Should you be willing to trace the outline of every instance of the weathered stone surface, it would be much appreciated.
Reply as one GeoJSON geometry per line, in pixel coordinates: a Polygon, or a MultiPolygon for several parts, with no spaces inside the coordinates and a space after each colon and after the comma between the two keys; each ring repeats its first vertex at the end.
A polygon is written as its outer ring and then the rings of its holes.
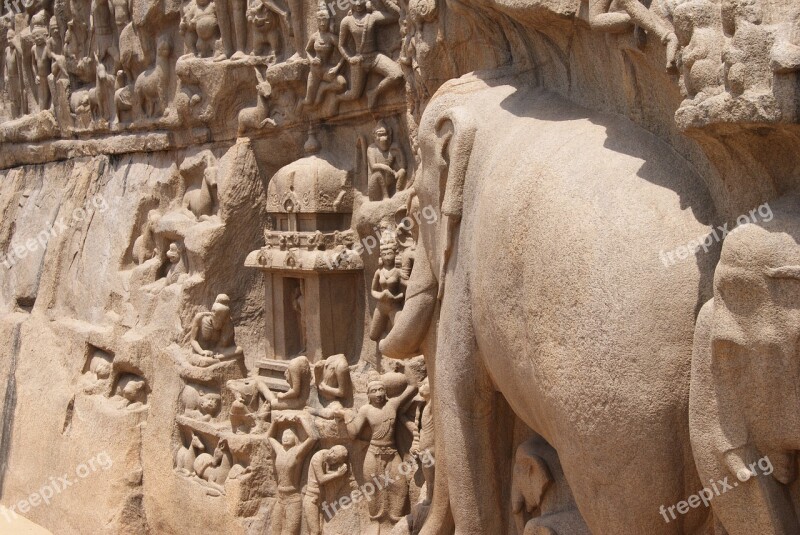
{"type": "Polygon", "coordinates": [[[0,21],[0,322],[0,492],[0,527],[17,512],[55,533],[492,534],[595,534],[787,535],[800,533],[798,501],[797,334],[800,144],[800,6],[791,0],[496,0],[444,1],[168,0],[6,1],[0,21]]]}

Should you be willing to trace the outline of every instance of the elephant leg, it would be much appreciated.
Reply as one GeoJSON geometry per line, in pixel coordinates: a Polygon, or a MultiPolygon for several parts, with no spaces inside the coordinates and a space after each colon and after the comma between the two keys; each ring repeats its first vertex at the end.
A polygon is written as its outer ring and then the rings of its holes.
{"type": "MultiPolygon", "coordinates": [[[[438,407],[437,424],[443,432],[436,435],[447,438],[436,442],[437,460],[444,460],[447,485],[456,534],[492,534],[509,532],[503,520],[500,494],[497,487],[492,439],[494,389],[478,355],[473,329],[470,297],[464,273],[454,273],[449,281],[448,289],[442,304],[437,342],[434,390],[438,407]]],[[[422,535],[436,535],[440,533],[429,517],[422,531],[422,535]]],[[[436,477],[438,484],[444,477],[436,477]]],[[[438,505],[434,496],[434,508],[438,505]]]]}

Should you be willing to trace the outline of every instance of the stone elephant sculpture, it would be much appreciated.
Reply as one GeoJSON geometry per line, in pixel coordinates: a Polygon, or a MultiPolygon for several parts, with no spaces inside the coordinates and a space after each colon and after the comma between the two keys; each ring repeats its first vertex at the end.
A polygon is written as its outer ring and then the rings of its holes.
{"type": "Polygon", "coordinates": [[[505,79],[468,74],[441,87],[425,109],[419,128],[421,164],[414,187],[421,208],[436,210],[437,222],[419,225],[420,241],[403,311],[380,347],[387,357],[407,358],[435,338],[435,354],[427,354],[437,435],[437,475],[433,504],[423,534],[456,533],[506,533],[511,530],[501,505],[497,470],[509,455],[496,449],[495,390],[500,392],[517,416],[556,449],[579,509],[592,533],[616,535],[699,533],[709,522],[709,512],[695,509],[668,524],[659,513],[660,506],[676,503],[701,487],[693,462],[687,420],[692,342],[697,311],[711,295],[713,253],[666,266],[658,254],[706,234],[712,218],[707,190],[693,169],[665,143],[625,119],[590,112],[515,77],[505,79]]]}
{"type": "Polygon", "coordinates": [[[800,245],[800,217],[797,197],[788,197],[769,203],[769,221],[741,226],[729,234],[725,241],[714,279],[714,296],[702,309],[697,322],[692,367],[690,397],[690,430],[698,471],[710,495],[709,500],[717,517],[730,535],[786,535],[800,533],[797,503],[797,452],[800,448],[800,345],[800,245]]]}

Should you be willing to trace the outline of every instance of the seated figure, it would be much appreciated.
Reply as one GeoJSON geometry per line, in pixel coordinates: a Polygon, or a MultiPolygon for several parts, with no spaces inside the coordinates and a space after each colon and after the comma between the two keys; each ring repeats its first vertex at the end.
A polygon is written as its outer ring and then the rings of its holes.
{"type": "Polygon", "coordinates": [[[189,335],[189,339],[192,352],[191,363],[198,366],[209,366],[221,361],[242,356],[244,351],[234,343],[234,327],[230,314],[230,298],[224,294],[219,294],[216,299],[211,311],[198,313],[194,318],[189,335]]]}

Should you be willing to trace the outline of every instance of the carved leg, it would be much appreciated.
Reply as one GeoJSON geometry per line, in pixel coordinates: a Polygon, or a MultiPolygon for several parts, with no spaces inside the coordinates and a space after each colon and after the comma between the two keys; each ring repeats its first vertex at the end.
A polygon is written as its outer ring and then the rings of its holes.
{"type": "Polygon", "coordinates": [[[355,100],[361,97],[363,93],[366,84],[367,76],[369,73],[368,69],[362,64],[351,65],[350,73],[351,77],[351,85],[348,90],[337,98],[337,106],[339,102],[355,100]]]}
{"type": "Polygon", "coordinates": [[[309,106],[316,103],[318,96],[318,92],[322,78],[321,68],[312,66],[309,73],[307,85],[307,90],[305,98],[303,102],[304,106],[309,106]]]}
{"type": "Polygon", "coordinates": [[[233,4],[233,26],[236,51],[234,54],[234,58],[239,58],[244,57],[244,52],[246,48],[247,38],[247,24],[245,12],[246,6],[246,0],[232,0],[233,4]]]}
{"type": "MultiPolygon", "coordinates": [[[[374,483],[377,481],[381,484],[375,486],[377,487],[383,484],[382,476],[387,468],[387,463],[382,459],[380,455],[374,453],[369,449],[365,456],[363,468],[363,475],[366,481],[370,481],[374,483]]],[[[375,494],[368,503],[368,508],[370,519],[378,523],[384,517],[386,510],[386,494],[390,491],[386,488],[376,488],[375,494]]],[[[392,473],[388,475],[394,477],[392,473]]]]}
{"type": "Polygon", "coordinates": [[[402,463],[401,457],[397,453],[387,468],[388,473],[397,480],[389,484],[386,490],[388,501],[388,515],[390,520],[394,524],[402,520],[404,516],[406,502],[408,501],[408,484],[406,478],[400,473],[399,468],[402,463]]]}
{"type": "Polygon", "coordinates": [[[306,521],[307,530],[310,535],[322,535],[322,523],[321,514],[318,501],[320,499],[306,495],[303,499],[303,510],[306,521]]]}
{"type": "Polygon", "coordinates": [[[370,339],[374,341],[380,340],[386,330],[387,324],[389,319],[388,316],[376,308],[370,327],[370,339]]]}
{"type": "Polygon", "coordinates": [[[271,530],[272,535],[283,535],[283,531],[286,513],[284,504],[282,503],[281,498],[277,498],[270,518],[271,530]]]}
{"type": "Polygon", "coordinates": [[[391,87],[400,83],[403,78],[402,70],[398,64],[385,55],[379,54],[376,59],[372,70],[378,74],[383,78],[375,88],[370,93],[368,97],[368,107],[373,108],[377,101],[378,97],[391,87]]]}

